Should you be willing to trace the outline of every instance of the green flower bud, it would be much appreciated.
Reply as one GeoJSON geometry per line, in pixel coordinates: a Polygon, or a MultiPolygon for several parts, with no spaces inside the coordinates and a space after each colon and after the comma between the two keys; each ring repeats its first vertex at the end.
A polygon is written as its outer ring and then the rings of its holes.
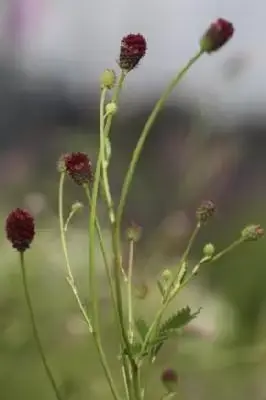
{"type": "Polygon", "coordinates": [[[71,209],[72,212],[76,212],[82,209],[84,206],[81,202],[77,201],[78,202],[73,203],[71,209]]]}
{"type": "Polygon", "coordinates": [[[213,244],[211,243],[209,243],[204,246],[203,251],[204,256],[212,258],[215,252],[215,248],[213,244]]]}
{"type": "Polygon", "coordinates": [[[106,104],[105,110],[108,115],[114,115],[117,111],[118,108],[116,103],[114,102],[108,102],[110,103],[106,104]]]}
{"type": "Polygon", "coordinates": [[[166,282],[168,282],[172,277],[172,273],[169,269],[165,269],[162,273],[162,275],[161,275],[163,280],[166,282]]]}
{"type": "Polygon", "coordinates": [[[103,88],[112,89],[114,86],[116,82],[116,76],[115,71],[110,69],[106,69],[102,74],[100,79],[101,85],[102,90],[103,88]]]}
{"type": "Polygon", "coordinates": [[[135,243],[139,241],[141,237],[142,232],[142,228],[134,222],[132,222],[130,226],[128,228],[126,232],[128,240],[131,241],[135,242],[135,243]]]}
{"type": "Polygon", "coordinates": [[[259,239],[264,236],[264,229],[259,225],[249,225],[242,230],[241,234],[242,238],[246,241],[254,241],[259,239]]]}

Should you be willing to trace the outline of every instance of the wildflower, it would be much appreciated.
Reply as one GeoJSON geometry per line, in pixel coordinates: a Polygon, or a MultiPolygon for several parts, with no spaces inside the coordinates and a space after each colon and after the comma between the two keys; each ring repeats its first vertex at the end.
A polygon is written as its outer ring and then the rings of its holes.
{"type": "Polygon", "coordinates": [[[76,184],[81,185],[86,184],[93,181],[93,177],[92,168],[92,164],[86,153],[80,152],[74,152],[64,155],[63,157],[65,169],[67,173],[73,180],[76,184]]]}
{"type": "Polygon", "coordinates": [[[176,391],[176,390],[178,382],[178,376],[175,370],[173,369],[167,369],[165,370],[164,370],[161,376],[161,381],[163,385],[164,385],[168,392],[169,393],[177,392],[176,391]]]}
{"type": "Polygon", "coordinates": [[[254,241],[259,239],[264,236],[264,229],[259,225],[249,225],[242,230],[241,234],[242,238],[246,241],[254,241]]]}
{"type": "Polygon", "coordinates": [[[122,39],[121,43],[119,63],[120,68],[128,72],[136,67],[144,56],[145,55],[147,46],[145,38],[140,34],[129,34],[122,39]]]}
{"type": "Polygon", "coordinates": [[[211,53],[218,50],[228,42],[231,38],[233,36],[234,30],[233,24],[228,21],[224,19],[220,18],[213,22],[203,36],[200,41],[201,50],[207,53],[211,53]]]}
{"type": "Polygon", "coordinates": [[[7,218],[5,227],[7,239],[12,243],[12,247],[19,251],[19,252],[23,252],[30,247],[30,245],[33,240],[35,233],[35,228],[34,219],[28,211],[18,208],[10,213],[7,218]]]}
{"type": "Polygon", "coordinates": [[[112,89],[114,86],[116,82],[116,76],[115,71],[110,69],[106,69],[102,74],[100,80],[101,84],[101,88],[112,89]]]}
{"type": "Polygon", "coordinates": [[[196,212],[196,217],[198,221],[198,222],[203,223],[207,222],[208,219],[212,217],[215,212],[215,206],[213,202],[209,200],[207,201],[203,201],[201,205],[198,208],[196,212]]]}

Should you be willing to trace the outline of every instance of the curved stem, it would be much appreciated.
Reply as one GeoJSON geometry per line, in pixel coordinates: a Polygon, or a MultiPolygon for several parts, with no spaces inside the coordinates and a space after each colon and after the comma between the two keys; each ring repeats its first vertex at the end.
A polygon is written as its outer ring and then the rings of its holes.
{"type": "Polygon", "coordinates": [[[63,206],[63,193],[65,177],[64,171],[60,176],[58,202],[59,202],[58,206],[60,233],[61,242],[67,271],[67,281],[71,288],[80,310],[84,318],[84,319],[88,326],[90,333],[92,333],[92,327],[91,322],[85,309],[79,296],[72,271],[69,259],[67,246],[66,239],[66,234],[64,221],[63,206]]]}
{"type": "Polygon", "coordinates": [[[80,310],[89,328],[89,330],[92,335],[94,339],[95,344],[99,354],[100,361],[104,370],[105,375],[110,387],[112,393],[115,400],[121,400],[118,394],[114,383],[110,371],[104,352],[102,348],[100,339],[95,330],[82,303],[77,290],[74,279],[69,260],[64,227],[63,204],[63,190],[65,177],[65,173],[62,173],[60,178],[59,189],[59,211],[60,233],[62,246],[66,263],[67,273],[67,280],[77,301],[80,310]]]}
{"type": "Polygon", "coordinates": [[[226,248],[220,252],[218,253],[210,259],[210,263],[216,261],[226,254],[234,249],[239,245],[245,241],[244,238],[241,237],[226,248]]]}
{"type": "MultiPolygon", "coordinates": [[[[129,367],[127,357],[129,358],[132,375],[133,389],[137,399],[140,399],[139,394],[139,389],[137,385],[137,376],[138,372],[137,367],[131,353],[131,349],[125,328],[123,312],[123,306],[120,282],[121,258],[115,243],[115,237],[116,225],[115,216],[112,199],[110,191],[105,160],[105,140],[108,138],[110,131],[112,119],[112,115],[108,116],[104,127],[104,100],[105,94],[102,93],[100,105],[100,148],[99,157],[97,162],[96,173],[98,172],[97,179],[97,184],[99,187],[100,173],[100,168],[102,165],[103,179],[103,185],[105,197],[107,204],[111,225],[114,262],[114,281],[115,293],[117,308],[118,323],[121,339],[121,344],[127,349],[127,356],[124,353],[124,347],[122,347],[122,359],[123,367],[122,372],[125,380],[126,390],[127,394],[133,399],[133,396],[131,382],[129,367]]],[[[122,70],[117,87],[112,100],[117,103],[118,99],[126,74],[123,70],[122,70]]],[[[92,213],[95,205],[92,197],[92,213]]],[[[94,188],[98,193],[98,187],[94,188]]]]}
{"type": "Polygon", "coordinates": [[[39,335],[36,323],[33,309],[29,291],[27,281],[26,269],[25,268],[24,253],[20,251],[20,262],[22,277],[25,296],[29,312],[30,318],[31,323],[34,337],[42,362],[48,378],[50,382],[57,400],[62,400],[63,398],[60,393],[52,373],[47,361],[42,345],[39,335]]]}
{"type": "Polygon", "coordinates": [[[136,167],[143,148],[148,135],[159,113],[162,109],[167,99],[173,90],[183,77],[188,71],[191,67],[201,56],[204,53],[200,50],[195,56],[191,58],[185,66],[173,79],[162,94],[160,98],[155,105],[149,117],[146,122],[134,151],[130,164],[125,177],[121,192],[121,194],[116,217],[117,221],[116,238],[117,244],[119,247],[120,237],[120,227],[127,196],[136,167]]]}

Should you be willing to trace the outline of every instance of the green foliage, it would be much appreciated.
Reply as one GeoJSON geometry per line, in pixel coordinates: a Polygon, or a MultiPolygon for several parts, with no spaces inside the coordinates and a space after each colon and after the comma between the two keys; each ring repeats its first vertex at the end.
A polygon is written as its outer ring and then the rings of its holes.
{"type": "Polygon", "coordinates": [[[148,332],[149,328],[146,322],[141,318],[139,318],[135,320],[135,326],[142,342],[146,341],[145,340],[145,338],[148,332]]]}
{"type": "Polygon", "coordinates": [[[188,306],[178,311],[166,320],[161,326],[158,330],[157,335],[155,339],[150,345],[149,353],[153,359],[156,357],[159,351],[167,340],[178,335],[181,329],[195,318],[196,318],[200,311],[200,309],[193,313],[192,314],[191,310],[188,306]]]}

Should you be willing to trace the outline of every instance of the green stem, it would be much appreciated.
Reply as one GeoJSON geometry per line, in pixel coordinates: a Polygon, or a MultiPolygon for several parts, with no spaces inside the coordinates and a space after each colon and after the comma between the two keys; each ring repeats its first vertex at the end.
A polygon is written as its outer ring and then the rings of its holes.
{"type": "Polygon", "coordinates": [[[84,307],[79,296],[70,264],[67,247],[64,226],[63,203],[63,192],[65,176],[65,173],[62,173],[60,178],[59,189],[59,211],[60,233],[62,246],[66,263],[67,273],[67,280],[70,286],[78,304],[80,310],[85,320],[94,339],[95,345],[98,351],[99,355],[100,361],[104,370],[105,375],[110,387],[112,393],[115,400],[120,400],[117,390],[113,381],[107,361],[102,347],[100,338],[92,324],[84,307]]]}
{"type": "Polygon", "coordinates": [[[84,318],[84,319],[88,326],[90,333],[92,333],[92,327],[91,322],[85,309],[79,296],[74,277],[72,271],[69,258],[68,253],[66,238],[66,234],[64,221],[63,206],[63,195],[64,191],[65,173],[63,172],[60,176],[59,186],[58,205],[59,220],[60,228],[60,235],[63,252],[64,256],[67,273],[67,281],[71,288],[80,310],[84,318]]]}
{"type": "Polygon", "coordinates": [[[210,263],[216,261],[226,254],[234,249],[239,245],[244,242],[244,238],[241,237],[226,248],[220,252],[215,255],[210,261],[210,263]]]}
{"type": "MultiPolygon", "coordinates": [[[[182,278],[181,274],[182,272],[183,265],[186,264],[188,256],[200,230],[202,224],[198,223],[194,229],[190,238],[187,246],[179,262],[179,266],[175,275],[173,276],[172,281],[169,285],[165,294],[164,298],[164,302],[167,302],[172,290],[178,280],[179,282],[180,278],[182,278]]],[[[160,322],[159,320],[158,323],[160,322]]]]}
{"type": "Polygon", "coordinates": [[[134,252],[134,241],[130,239],[129,244],[129,251],[128,272],[128,277],[127,281],[128,285],[128,332],[129,342],[132,343],[133,341],[134,336],[133,323],[133,316],[132,295],[132,274],[133,270],[134,252]]]}
{"type": "MultiPolygon", "coordinates": [[[[167,307],[170,302],[179,292],[183,287],[185,287],[196,274],[201,264],[201,262],[199,262],[193,269],[191,275],[181,283],[177,283],[177,286],[173,295],[169,294],[166,302],[161,306],[156,315],[152,324],[151,325],[149,330],[146,336],[142,349],[139,357],[141,358],[144,351],[148,343],[155,328],[163,315],[163,314],[167,307]]],[[[210,260],[206,260],[206,258],[202,259],[206,262],[211,263],[216,261],[220,259],[220,258],[234,249],[239,245],[244,242],[244,238],[240,238],[220,252],[210,260]]],[[[195,237],[193,233],[192,237],[194,236],[195,237]]]]}
{"type": "MultiPolygon", "coordinates": [[[[112,277],[108,260],[107,253],[105,247],[100,225],[99,221],[96,214],[96,216],[95,221],[97,234],[99,241],[101,252],[103,257],[104,265],[109,285],[113,304],[115,309],[116,309],[116,303],[114,287],[112,279],[112,277]]],[[[90,190],[88,185],[84,185],[84,189],[90,206],[91,206],[91,197],[90,190]]]]}
{"type": "Polygon", "coordinates": [[[30,318],[31,323],[34,337],[42,362],[48,378],[50,382],[57,400],[62,400],[63,398],[60,393],[52,373],[47,361],[42,345],[38,331],[36,323],[33,309],[29,291],[27,282],[27,278],[24,257],[24,253],[20,251],[20,263],[22,275],[23,284],[25,296],[29,312],[30,318]]]}
{"type": "MultiPolygon", "coordinates": [[[[102,349],[99,330],[99,317],[97,299],[97,292],[95,284],[95,245],[94,241],[95,235],[95,226],[97,202],[98,196],[101,172],[101,157],[102,149],[100,149],[97,161],[92,193],[91,200],[91,209],[89,221],[89,279],[90,293],[92,301],[92,322],[94,330],[94,334],[97,346],[102,362],[105,366],[105,371],[108,376],[108,380],[114,396],[117,400],[118,396],[116,393],[116,390],[113,383],[110,372],[105,360],[105,355],[102,349]]],[[[125,76],[124,74],[121,74],[118,84],[115,89],[112,101],[117,102],[119,95],[120,91],[122,87],[125,76]]],[[[109,115],[106,122],[105,131],[105,135],[108,137],[111,126],[113,116],[109,115]]],[[[102,111],[104,108],[104,104],[105,96],[101,95],[100,108],[102,111]]],[[[100,117],[100,131],[102,128],[102,123],[103,125],[102,117],[100,117]]],[[[99,146],[102,147],[102,141],[99,146]]]]}
{"type": "Polygon", "coordinates": [[[149,133],[159,113],[162,109],[167,99],[173,90],[182,78],[201,56],[204,53],[200,50],[194,57],[192,57],[182,70],[178,72],[176,76],[175,76],[162,94],[160,98],[155,105],[149,117],[146,122],[132,156],[132,158],[123,183],[119,204],[117,209],[117,213],[116,220],[117,218],[116,240],[119,246],[120,238],[120,229],[122,217],[125,206],[127,195],[128,194],[133,176],[139,159],[146,140],[149,133]]]}
{"type": "Polygon", "coordinates": [[[163,302],[156,315],[148,331],[141,349],[140,358],[141,358],[152,336],[157,329],[158,325],[159,325],[164,312],[168,306],[169,302],[173,299],[184,285],[188,283],[186,279],[182,284],[180,274],[183,264],[186,263],[188,257],[191,250],[193,244],[199,232],[201,226],[199,222],[195,228],[190,238],[187,246],[183,254],[179,263],[179,267],[170,284],[169,285],[165,294],[163,302]],[[172,290],[175,292],[172,294],[172,290]]]}
{"type": "MultiPolygon", "coordinates": [[[[129,358],[132,372],[133,384],[134,386],[135,372],[136,367],[135,362],[131,354],[131,350],[130,345],[125,328],[123,312],[123,307],[120,283],[120,253],[116,253],[115,240],[115,216],[111,194],[109,184],[105,160],[105,140],[109,134],[111,126],[112,116],[108,117],[104,127],[104,108],[105,92],[102,90],[100,105],[100,150],[99,154],[100,164],[102,168],[103,180],[103,187],[108,209],[112,230],[112,237],[113,251],[115,260],[114,271],[115,293],[117,308],[118,323],[122,342],[127,350],[127,354],[129,358]]],[[[127,381],[127,389],[130,396],[132,396],[129,369],[126,357],[122,354],[123,370],[124,375],[127,381]]],[[[126,75],[122,71],[118,84],[118,89],[121,89],[126,75]]],[[[117,92],[117,97],[112,101],[117,101],[119,92],[117,92]]],[[[122,348],[122,353],[124,353],[124,348],[122,348]]]]}

